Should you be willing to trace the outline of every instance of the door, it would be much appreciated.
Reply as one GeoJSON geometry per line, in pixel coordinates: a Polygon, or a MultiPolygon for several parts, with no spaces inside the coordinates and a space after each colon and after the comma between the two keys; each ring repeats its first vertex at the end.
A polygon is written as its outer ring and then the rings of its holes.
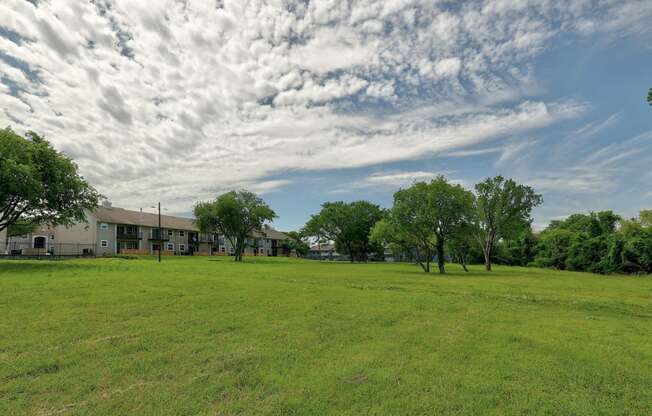
{"type": "Polygon", "coordinates": [[[45,249],[46,247],[46,238],[41,236],[42,237],[36,237],[34,240],[34,247],[32,248],[41,249],[45,249]]]}

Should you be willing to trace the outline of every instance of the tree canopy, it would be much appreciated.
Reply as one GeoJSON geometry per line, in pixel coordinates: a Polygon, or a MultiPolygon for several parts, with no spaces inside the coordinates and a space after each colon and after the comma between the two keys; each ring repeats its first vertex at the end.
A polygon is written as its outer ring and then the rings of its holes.
{"type": "Polygon", "coordinates": [[[540,235],[536,249],[535,266],[600,273],[621,272],[652,272],[652,223],[649,210],[641,211],[638,218],[624,220],[611,211],[583,214],[574,214],[563,220],[553,221],[540,235]]]}
{"type": "Polygon", "coordinates": [[[65,155],[55,150],[47,140],[33,132],[28,132],[24,138],[7,128],[0,130],[0,231],[20,221],[24,223],[46,223],[54,226],[59,225],[66,226],[86,220],[86,211],[96,208],[101,195],[79,175],[77,165],[65,155]]]}
{"type": "Polygon", "coordinates": [[[367,201],[356,201],[349,203],[338,201],[323,203],[320,212],[312,216],[303,229],[303,234],[322,240],[329,240],[335,243],[337,251],[343,254],[349,255],[351,262],[358,261],[367,261],[369,253],[381,251],[382,247],[375,246],[369,239],[370,231],[377,221],[382,220],[384,213],[380,207],[367,201]]]}
{"type": "Polygon", "coordinates": [[[210,233],[218,233],[225,236],[229,241],[234,250],[234,261],[242,261],[247,242],[253,238],[253,232],[262,228],[266,221],[272,221],[276,216],[275,212],[259,197],[254,193],[244,190],[228,192],[219,196],[213,201],[197,203],[194,208],[195,221],[201,232],[210,233]]]}
{"type": "Polygon", "coordinates": [[[298,257],[304,257],[309,251],[311,249],[302,233],[295,231],[291,231],[286,233],[290,239],[282,241],[283,246],[287,248],[290,252],[294,252],[298,257]]]}
{"type": "Polygon", "coordinates": [[[450,184],[442,175],[428,183],[422,182],[416,183],[408,188],[397,191],[394,195],[394,203],[384,222],[379,223],[374,229],[372,235],[375,240],[401,247],[405,250],[413,253],[416,260],[427,273],[430,269],[430,262],[436,253],[440,273],[445,273],[445,250],[446,242],[455,235],[463,233],[463,229],[470,221],[473,205],[473,195],[461,186],[450,184]]]}
{"type": "Polygon", "coordinates": [[[534,192],[531,187],[519,184],[511,179],[506,179],[501,176],[487,179],[475,185],[476,196],[475,205],[475,230],[476,238],[482,249],[485,260],[486,271],[491,271],[492,257],[496,243],[500,239],[510,239],[522,233],[524,229],[529,228],[532,221],[530,216],[533,208],[541,204],[543,200],[541,195],[534,192]]]}

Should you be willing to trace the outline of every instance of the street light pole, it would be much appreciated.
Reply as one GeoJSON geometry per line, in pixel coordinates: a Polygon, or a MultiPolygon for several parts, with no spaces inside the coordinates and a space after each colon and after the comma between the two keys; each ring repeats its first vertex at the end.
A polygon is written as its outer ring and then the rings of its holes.
{"type": "Polygon", "coordinates": [[[158,260],[159,264],[161,261],[161,257],[162,239],[161,218],[161,205],[159,201],[158,204],[158,225],[159,241],[158,260]]]}

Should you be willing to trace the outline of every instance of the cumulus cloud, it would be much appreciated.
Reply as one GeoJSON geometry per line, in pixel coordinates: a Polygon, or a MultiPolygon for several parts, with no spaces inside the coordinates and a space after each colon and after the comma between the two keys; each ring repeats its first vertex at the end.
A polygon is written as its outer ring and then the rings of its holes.
{"type": "Polygon", "coordinates": [[[413,0],[303,1],[157,1],[99,0],[94,2],[5,0],[0,7],[0,122],[21,131],[32,129],[49,137],[57,147],[75,157],[84,175],[120,205],[137,206],[161,199],[174,200],[172,209],[187,210],[195,200],[207,198],[229,187],[249,187],[265,193],[287,185],[287,181],[267,179],[284,171],[349,168],[463,152],[501,136],[520,134],[581,114],[585,106],[569,101],[544,102],[523,94],[535,84],[532,60],[562,35],[581,36],[599,32],[639,34],[646,32],[652,12],[649,1],[630,1],[626,6],[608,1],[471,1],[451,8],[447,2],[413,0]]]}

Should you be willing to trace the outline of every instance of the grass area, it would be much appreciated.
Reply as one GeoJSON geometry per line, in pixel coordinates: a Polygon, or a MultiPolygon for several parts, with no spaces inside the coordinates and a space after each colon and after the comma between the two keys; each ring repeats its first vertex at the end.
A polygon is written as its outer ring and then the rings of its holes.
{"type": "Polygon", "coordinates": [[[536,269],[498,267],[490,274],[475,266],[468,275],[451,265],[448,276],[421,273],[416,266],[404,264],[344,264],[268,258],[247,258],[243,265],[221,258],[165,258],[161,265],[150,259],[128,260],[0,261],[0,415],[236,415],[424,415],[449,414],[652,415],[652,278],[614,277],[536,269]]]}

